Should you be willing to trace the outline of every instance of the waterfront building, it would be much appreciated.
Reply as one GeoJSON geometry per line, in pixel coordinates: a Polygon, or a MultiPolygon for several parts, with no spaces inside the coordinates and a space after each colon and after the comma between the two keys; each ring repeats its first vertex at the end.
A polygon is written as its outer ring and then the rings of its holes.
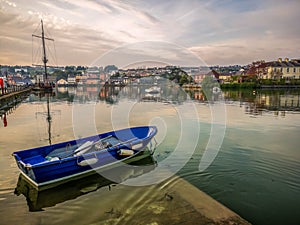
{"type": "Polygon", "coordinates": [[[290,60],[287,58],[284,59],[286,60],[282,60],[282,58],[280,58],[276,61],[270,62],[267,63],[267,71],[266,78],[269,79],[279,79],[281,78],[289,80],[292,79],[300,79],[300,60],[294,59],[290,60]]]}
{"type": "Polygon", "coordinates": [[[214,79],[219,80],[220,76],[220,75],[217,71],[213,70],[211,70],[208,68],[206,69],[202,70],[197,74],[192,75],[194,82],[194,83],[199,84],[203,81],[204,78],[210,76],[208,77],[213,77],[214,79]]]}
{"type": "Polygon", "coordinates": [[[52,75],[48,75],[48,82],[53,84],[56,83],[57,77],[57,76],[50,74],[52,75]]]}
{"type": "Polygon", "coordinates": [[[295,79],[300,79],[300,60],[294,59],[290,60],[286,57],[283,61],[281,57],[276,61],[268,61],[270,62],[261,61],[253,62],[252,64],[247,71],[246,75],[251,76],[255,76],[259,79],[284,79],[288,80],[295,79]]]}
{"type": "Polygon", "coordinates": [[[68,84],[68,82],[66,80],[62,79],[61,79],[57,81],[57,86],[67,86],[68,84]]]}
{"type": "Polygon", "coordinates": [[[75,86],[77,84],[76,81],[76,76],[74,75],[69,74],[67,80],[69,86],[75,86]]]}
{"type": "Polygon", "coordinates": [[[222,75],[221,73],[219,77],[220,83],[230,83],[230,82],[232,78],[232,74],[226,74],[223,73],[222,75]]]}
{"type": "Polygon", "coordinates": [[[42,74],[37,74],[36,77],[36,81],[35,82],[36,84],[43,83],[44,83],[44,75],[42,74]]]}
{"type": "MultiPolygon", "coordinates": [[[[43,83],[45,82],[45,78],[43,74],[37,74],[35,77],[34,83],[38,84],[43,83]]],[[[56,78],[58,78],[54,75],[49,75],[49,73],[47,78],[49,83],[56,83],[56,78]]]]}
{"type": "Polygon", "coordinates": [[[271,61],[267,62],[263,61],[264,60],[254,62],[250,65],[248,67],[246,71],[244,76],[242,76],[241,82],[252,79],[252,80],[257,79],[284,79],[288,80],[295,79],[300,79],[300,59],[294,59],[290,60],[286,57],[283,61],[281,57],[276,61],[271,61]]]}
{"type": "Polygon", "coordinates": [[[87,77],[86,75],[77,75],[75,79],[76,79],[76,83],[79,85],[82,85],[86,83],[87,77]]]}
{"type": "Polygon", "coordinates": [[[110,76],[108,74],[104,73],[100,73],[99,79],[101,80],[99,81],[107,81],[108,80],[110,76]]]}
{"type": "Polygon", "coordinates": [[[95,86],[100,84],[99,74],[88,74],[87,77],[86,81],[86,85],[95,86]]]}

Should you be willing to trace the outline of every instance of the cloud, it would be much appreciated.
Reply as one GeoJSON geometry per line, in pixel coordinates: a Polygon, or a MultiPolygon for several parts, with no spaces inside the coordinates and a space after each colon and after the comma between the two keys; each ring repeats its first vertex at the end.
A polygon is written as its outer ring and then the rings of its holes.
{"type": "Polygon", "coordinates": [[[137,64],[144,65],[150,62],[157,62],[158,65],[185,65],[189,66],[200,65],[207,65],[202,62],[200,58],[188,49],[178,45],[172,43],[161,41],[142,41],[144,42],[139,42],[127,44],[116,48],[109,51],[97,59],[92,65],[101,65],[114,64],[121,68],[126,68],[130,65],[137,64]]]}
{"type": "MultiPolygon", "coordinates": [[[[298,27],[300,2],[296,0],[281,1],[277,0],[255,0],[251,1],[237,0],[219,0],[201,1],[197,0],[183,1],[178,0],[166,1],[151,0],[145,1],[139,0],[129,1],[101,0],[46,0],[10,1],[2,0],[0,13],[1,29],[0,34],[4,41],[5,45],[1,44],[0,48],[1,52],[10,51],[15,54],[2,53],[8,57],[1,58],[1,63],[7,63],[11,64],[18,63],[19,58],[12,55],[23,55],[25,50],[28,55],[27,60],[31,58],[31,35],[36,29],[40,19],[44,19],[47,34],[52,36],[56,41],[59,64],[88,64],[100,55],[119,46],[147,41],[157,41],[174,43],[196,52],[210,64],[251,63],[247,60],[256,60],[256,57],[263,58],[277,58],[278,54],[289,57],[299,54],[299,43],[300,31],[298,27]]],[[[156,49],[158,57],[169,54],[168,50],[162,47],[162,50],[156,49]]],[[[181,54],[172,54],[173,57],[181,54]]],[[[28,64],[32,63],[28,60],[28,64]]]]}
{"type": "MultiPolygon", "coordinates": [[[[2,30],[0,34],[1,40],[1,64],[9,64],[20,63],[29,65],[36,62],[32,62],[32,33],[39,35],[41,34],[39,16],[43,18],[46,36],[54,37],[55,41],[58,64],[88,64],[102,54],[110,49],[115,47],[121,43],[116,40],[113,40],[103,32],[94,29],[94,30],[75,24],[69,22],[63,18],[59,18],[51,14],[45,15],[41,12],[34,12],[30,11],[30,13],[19,15],[15,13],[0,13],[1,25],[2,30]],[[80,52],[85,52],[84,57],[78,53],[80,52]],[[27,56],[21,59],[20,56],[27,56]]],[[[41,40],[34,40],[33,46],[35,43],[41,40]]]]}
{"type": "Polygon", "coordinates": [[[300,39],[296,37],[287,41],[284,39],[279,40],[271,35],[272,36],[265,36],[264,38],[255,40],[248,40],[243,38],[239,39],[238,38],[225,41],[212,43],[213,44],[195,46],[189,49],[196,54],[205,61],[208,65],[216,64],[223,65],[236,64],[240,64],[245,65],[258,60],[264,60],[269,61],[274,60],[279,57],[299,58],[300,52],[300,39]]]}
{"type": "MultiPolygon", "coordinates": [[[[213,30],[209,33],[210,29],[204,34],[198,33],[198,40],[192,38],[186,42],[190,49],[195,52],[209,64],[219,64],[223,65],[230,64],[247,64],[260,59],[273,60],[279,57],[299,57],[300,41],[300,29],[298,29],[299,13],[298,11],[300,3],[292,0],[288,2],[266,1],[256,2],[256,5],[247,10],[239,10],[239,7],[233,7],[228,9],[224,8],[219,8],[213,9],[216,13],[215,19],[223,28],[213,30]]],[[[193,37],[197,35],[196,31],[191,30],[186,32],[193,37]]]]}

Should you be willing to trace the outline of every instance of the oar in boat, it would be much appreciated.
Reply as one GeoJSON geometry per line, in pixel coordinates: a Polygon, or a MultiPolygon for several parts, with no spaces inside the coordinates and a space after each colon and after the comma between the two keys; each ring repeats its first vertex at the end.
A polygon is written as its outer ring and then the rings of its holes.
{"type": "Polygon", "coordinates": [[[129,140],[118,143],[108,148],[114,148],[120,145],[123,145],[129,142],[131,142],[139,138],[135,137],[131,139],[129,139],[129,140]]]}
{"type": "Polygon", "coordinates": [[[103,141],[112,137],[112,135],[110,135],[101,139],[96,142],[92,141],[88,141],[83,144],[76,149],[74,150],[75,151],[66,156],[67,157],[68,157],[72,155],[77,155],[75,156],[83,154],[93,147],[94,145],[103,141]]]}
{"type": "MultiPolygon", "coordinates": [[[[73,153],[74,156],[79,156],[85,153],[89,150],[91,149],[91,147],[107,138],[104,138],[100,140],[95,143],[89,144],[88,147],[83,146],[85,147],[80,149],[78,150],[80,151],[76,150],[73,153]]],[[[126,144],[135,140],[139,138],[135,137],[134,138],[124,141],[118,143],[112,146],[108,147],[104,147],[103,149],[99,149],[99,150],[103,150],[107,149],[107,151],[111,151],[115,149],[113,148],[119,147],[117,148],[121,148],[122,145],[126,145],[126,144]]],[[[81,147],[80,145],[79,149],[81,147]]]]}
{"type": "MultiPolygon", "coordinates": [[[[126,144],[135,140],[139,138],[135,137],[126,141],[121,142],[109,147],[102,149],[101,149],[98,151],[105,150],[108,152],[115,151],[118,149],[120,149],[120,153],[118,150],[118,154],[121,156],[128,157],[126,156],[131,156],[135,153],[134,152],[133,150],[121,149],[121,147],[126,146],[126,144]]],[[[98,159],[98,158],[95,153],[95,157],[87,159],[85,159],[79,162],[79,160],[78,162],[79,157],[77,157],[77,164],[80,166],[84,166],[93,164],[97,163],[98,159]]],[[[78,154],[73,156],[80,156],[81,154],[76,153],[78,154]]],[[[80,151],[79,153],[81,153],[80,151]]]]}
{"type": "MultiPolygon", "coordinates": [[[[116,148],[119,149],[124,146],[126,146],[126,144],[135,140],[139,138],[135,137],[134,138],[124,141],[118,143],[112,146],[108,147],[104,147],[103,149],[99,149],[98,151],[105,150],[109,151],[108,152],[116,150],[116,148]]],[[[79,156],[87,152],[90,148],[87,150],[78,152],[75,154],[73,155],[75,156],[79,156]]]]}

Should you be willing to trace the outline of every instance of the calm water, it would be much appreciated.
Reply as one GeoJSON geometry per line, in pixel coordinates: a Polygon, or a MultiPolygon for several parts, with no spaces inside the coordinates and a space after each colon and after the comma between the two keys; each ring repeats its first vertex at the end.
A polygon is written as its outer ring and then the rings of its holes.
{"type": "MultiPolygon", "coordinates": [[[[54,143],[92,134],[96,131],[100,133],[121,127],[154,124],[160,129],[157,138],[159,144],[153,158],[146,159],[149,171],[137,168],[128,170],[120,168],[120,181],[157,169],[157,165],[163,164],[173,153],[180,139],[180,132],[183,123],[189,127],[188,136],[193,137],[189,142],[198,141],[187,164],[184,154],[178,155],[172,164],[185,165],[177,174],[254,224],[300,224],[300,217],[298,211],[300,200],[300,159],[299,146],[300,122],[299,91],[266,91],[248,92],[228,91],[224,92],[227,118],[224,140],[216,158],[205,171],[199,172],[198,167],[209,139],[211,130],[211,107],[200,92],[190,91],[191,101],[184,92],[175,87],[164,88],[160,94],[150,95],[145,93],[145,87],[130,87],[100,90],[91,87],[86,89],[59,88],[50,98],[51,127],[47,121],[47,111],[46,96],[32,94],[22,102],[5,113],[1,111],[0,142],[0,224],[102,224],[94,222],[107,219],[100,215],[108,211],[118,216],[118,212],[114,207],[142,206],[147,198],[154,198],[160,191],[160,186],[150,187],[132,187],[114,184],[107,180],[97,177],[39,193],[31,189],[22,178],[11,155],[14,151],[48,144],[50,139],[54,143]],[[195,123],[200,126],[200,135],[197,141],[193,136],[195,123]],[[196,114],[188,111],[191,103],[195,106],[196,114]],[[186,117],[181,117],[182,109],[186,117]],[[136,200],[137,196],[145,196],[136,200]]],[[[214,105],[220,104],[216,95],[214,105]]],[[[136,216],[133,212],[132,219],[136,216]]]]}

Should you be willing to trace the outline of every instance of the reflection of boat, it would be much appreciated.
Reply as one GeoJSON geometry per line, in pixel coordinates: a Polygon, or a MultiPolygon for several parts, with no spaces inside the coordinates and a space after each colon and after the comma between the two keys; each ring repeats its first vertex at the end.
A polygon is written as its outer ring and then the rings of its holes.
{"type": "Polygon", "coordinates": [[[62,93],[67,93],[68,92],[68,88],[64,86],[58,86],[57,88],[57,92],[62,93]]]}
{"type": "Polygon", "coordinates": [[[91,175],[77,180],[68,182],[62,185],[56,186],[56,187],[44,190],[38,190],[21,174],[20,174],[17,185],[15,189],[15,194],[18,195],[22,194],[26,197],[27,203],[30,211],[40,211],[47,207],[55,206],[56,204],[70,200],[99,189],[106,186],[111,187],[110,185],[116,182],[120,183],[128,179],[142,175],[151,171],[155,168],[156,165],[151,155],[138,161],[131,165],[125,164],[121,166],[105,172],[102,176],[97,173],[91,175]],[[113,181],[109,180],[113,176],[113,181]]]}
{"type": "Polygon", "coordinates": [[[21,172],[38,188],[51,184],[52,186],[57,185],[68,180],[87,175],[95,170],[104,170],[116,166],[117,163],[122,162],[128,163],[134,161],[143,157],[145,149],[157,132],[157,128],[153,126],[146,126],[142,127],[136,127],[119,130],[70,141],[42,147],[14,152],[13,155],[21,172]]]}
{"type": "Polygon", "coordinates": [[[218,94],[221,93],[221,89],[218,87],[213,87],[212,91],[213,91],[214,94],[218,94]]]}
{"type": "Polygon", "coordinates": [[[153,86],[147,89],[145,89],[145,92],[151,94],[156,94],[161,92],[161,88],[157,86],[153,86]]]}
{"type": "Polygon", "coordinates": [[[159,101],[161,100],[161,96],[160,93],[154,94],[150,94],[149,93],[145,94],[145,96],[141,99],[144,101],[159,101]]]}
{"type": "MultiPolygon", "coordinates": [[[[53,115],[57,113],[53,110],[50,110],[50,99],[55,96],[55,93],[53,92],[49,92],[42,91],[38,92],[33,92],[33,95],[39,97],[39,101],[42,102],[43,100],[41,99],[46,98],[46,102],[47,110],[46,112],[36,112],[36,119],[40,115],[44,117],[46,117],[47,125],[47,130],[48,136],[47,138],[50,146],[52,142],[52,131],[53,115]]],[[[61,112],[59,111],[58,111],[59,113],[61,112]]]]}

